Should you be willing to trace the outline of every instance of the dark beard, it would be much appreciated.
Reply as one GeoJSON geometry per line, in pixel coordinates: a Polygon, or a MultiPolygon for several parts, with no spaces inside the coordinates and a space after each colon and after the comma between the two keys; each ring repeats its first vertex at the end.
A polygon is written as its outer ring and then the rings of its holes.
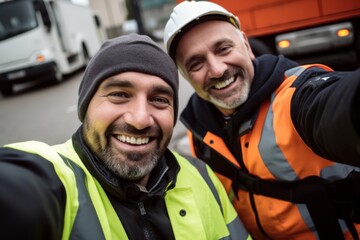
{"type": "Polygon", "coordinates": [[[100,154],[100,158],[106,167],[117,176],[124,179],[131,181],[138,181],[146,175],[150,173],[157,164],[163,153],[159,151],[159,148],[155,149],[156,150],[151,153],[149,158],[149,153],[143,154],[145,153],[132,152],[126,153],[126,158],[132,162],[136,162],[138,164],[131,166],[125,164],[125,163],[118,159],[116,155],[112,152],[110,147],[106,147],[100,154]],[[147,162],[140,163],[144,160],[147,162]],[[149,159],[143,160],[148,157],[149,159]]]}
{"type": "Polygon", "coordinates": [[[105,140],[106,138],[105,146],[101,145],[100,136],[91,131],[91,125],[88,119],[85,117],[84,124],[84,133],[87,132],[84,138],[90,148],[93,152],[104,165],[107,168],[117,176],[123,179],[134,181],[138,181],[152,171],[165,151],[170,139],[166,141],[162,150],[160,144],[158,139],[162,139],[163,137],[161,130],[154,126],[139,130],[130,125],[124,124],[120,126],[111,125],[105,132],[105,140]],[[132,135],[148,135],[155,136],[157,140],[157,147],[151,152],[136,152],[138,151],[117,153],[112,151],[111,143],[112,133],[117,131],[122,132],[132,135]],[[87,138],[92,138],[92,141],[91,141],[87,138]]]}

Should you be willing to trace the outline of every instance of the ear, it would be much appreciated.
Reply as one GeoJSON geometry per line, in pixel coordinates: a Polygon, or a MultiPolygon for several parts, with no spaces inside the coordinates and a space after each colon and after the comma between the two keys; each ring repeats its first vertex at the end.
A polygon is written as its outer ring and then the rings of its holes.
{"type": "Polygon", "coordinates": [[[252,61],[253,60],[255,59],[255,55],[253,53],[247,37],[245,33],[242,31],[240,32],[242,33],[245,45],[248,50],[249,55],[252,61]]]}

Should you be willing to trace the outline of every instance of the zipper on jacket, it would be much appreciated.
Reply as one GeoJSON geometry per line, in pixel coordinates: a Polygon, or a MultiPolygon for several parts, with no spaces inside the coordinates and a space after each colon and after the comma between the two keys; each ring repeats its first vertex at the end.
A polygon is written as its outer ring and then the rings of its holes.
{"type": "Polygon", "coordinates": [[[142,216],[144,220],[144,224],[143,233],[145,238],[143,238],[149,240],[153,239],[153,236],[151,234],[151,230],[149,229],[147,221],[145,217],[146,215],[146,211],[144,205],[144,203],[142,202],[138,202],[138,206],[140,211],[140,215],[142,216]]]}

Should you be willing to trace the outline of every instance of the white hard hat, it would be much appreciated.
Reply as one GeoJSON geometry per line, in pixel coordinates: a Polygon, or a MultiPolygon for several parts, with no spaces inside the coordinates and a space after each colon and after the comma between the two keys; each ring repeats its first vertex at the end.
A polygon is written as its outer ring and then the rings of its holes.
{"type": "Polygon", "coordinates": [[[231,23],[236,27],[240,29],[240,23],[237,17],[219,5],[208,1],[183,1],[174,8],[166,25],[164,29],[164,45],[169,55],[174,59],[177,45],[181,37],[188,30],[192,27],[204,21],[211,20],[225,20],[231,23]]]}

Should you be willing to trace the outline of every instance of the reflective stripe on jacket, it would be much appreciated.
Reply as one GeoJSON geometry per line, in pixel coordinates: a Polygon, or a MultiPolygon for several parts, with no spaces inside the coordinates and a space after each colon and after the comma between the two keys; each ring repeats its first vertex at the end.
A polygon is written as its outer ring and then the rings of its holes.
{"type": "MultiPolygon", "coordinates": [[[[305,144],[295,129],[290,116],[290,103],[296,88],[291,86],[299,75],[306,69],[310,67],[319,67],[329,71],[332,70],[322,65],[308,65],[288,70],[285,74],[284,80],[268,100],[262,103],[254,121],[250,123],[254,118],[240,126],[240,145],[244,164],[248,172],[263,179],[278,181],[294,181],[311,176],[318,176],[324,179],[334,180],[346,178],[351,171],[360,169],[351,166],[333,162],[318,156],[305,144]]],[[[264,232],[274,239],[319,239],[317,232],[309,212],[304,204],[295,204],[285,201],[254,194],[239,190],[235,196],[232,190],[232,180],[220,175],[219,177],[229,194],[233,196],[233,203],[246,228],[255,239],[263,239],[264,236],[259,228],[259,222],[264,232]]],[[[210,148],[227,159],[235,166],[240,167],[239,163],[221,137],[209,131],[199,140],[206,145],[202,150],[192,148],[193,153],[202,153],[198,157],[206,160],[207,153],[210,159],[212,153],[205,148],[210,148]]],[[[343,220],[339,220],[342,229],[346,236],[351,236],[343,220]]],[[[188,132],[191,140],[201,135],[188,132]]],[[[205,120],[208,116],[202,116],[205,120]]],[[[213,167],[214,172],[218,170],[213,167]]]]}
{"type": "MultiPolygon", "coordinates": [[[[7,145],[7,147],[39,155],[51,162],[66,191],[66,200],[65,215],[62,239],[72,239],[79,235],[83,239],[128,239],[126,232],[115,211],[106,193],[99,183],[88,171],[74,150],[71,139],[63,145],[50,146],[43,143],[33,141],[7,145]]],[[[226,193],[220,182],[215,175],[207,166],[203,165],[202,169],[196,168],[188,161],[174,152],[174,154],[181,168],[178,174],[176,186],[168,191],[165,196],[166,207],[168,212],[176,239],[192,239],[195,235],[197,239],[250,239],[228,198],[226,193]],[[204,180],[196,169],[203,172],[204,180]],[[210,181],[212,186],[205,187],[210,181]],[[219,204],[215,199],[219,199],[219,204]]]]}

